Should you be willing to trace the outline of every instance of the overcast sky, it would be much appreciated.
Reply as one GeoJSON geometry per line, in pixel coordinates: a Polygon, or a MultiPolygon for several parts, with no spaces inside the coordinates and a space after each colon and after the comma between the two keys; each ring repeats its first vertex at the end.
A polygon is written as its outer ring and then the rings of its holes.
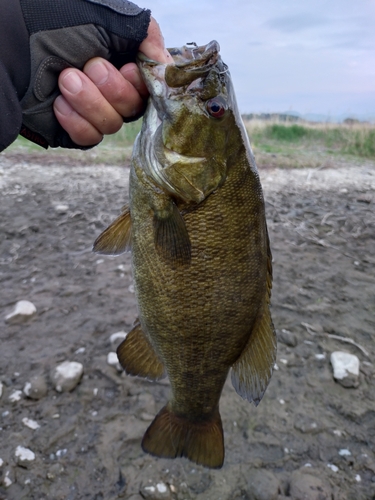
{"type": "Polygon", "coordinates": [[[202,46],[215,38],[220,43],[223,61],[229,66],[241,112],[279,112],[294,110],[303,113],[316,113],[334,116],[343,114],[352,115],[375,114],[375,0],[172,0],[152,0],[137,3],[150,9],[161,26],[167,47],[180,46],[193,41],[202,46]]]}

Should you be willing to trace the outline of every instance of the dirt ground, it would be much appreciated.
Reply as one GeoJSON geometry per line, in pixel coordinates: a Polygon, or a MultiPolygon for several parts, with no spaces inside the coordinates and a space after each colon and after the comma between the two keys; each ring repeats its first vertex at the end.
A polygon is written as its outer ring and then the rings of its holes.
{"type": "Polygon", "coordinates": [[[93,240],[119,212],[127,197],[128,169],[120,166],[90,165],[90,153],[77,159],[49,156],[6,153],[0,156],[1,217],[0,264],[0,380],[4,385],[0,408],[0,500],[116,499],[279,500],[285,499],[330,500],[366,500],[375,498],[375,272],[375,162],[368,161],[313,169],[285,170],[264,167],[260,169],[266,201],[268,223],[274,259],[273,317],[279,338],[277,369],[258,409],[242,400],[227,381],[221,401],[226,450],[225,466],[219,471],[208,470],[182,459],[172,460],[157,459],[143,453],[140,444],[144,431],[168,397],[168,382],[153,383],[125,376],[107,363],[107,354],[113,350],[109,340],[111,333],[129,330],[137,314],[128,255],[107,258],[90,253],[93,240]],[[329,355],[338,349],[357,355],[360,361],[359,387],[346,389],[334,381],[329,355]],[[78,361],[85,366],[82,381],[72,392],[58,393],[51,387],[51,369],[64,360],[78,361]],[[36,375],[47,377],[48,394],[37,402],[24,396],[12,403],[8,397],[36,375]],[[9,325],[3,320],[19,299],[31,300],[38,310],[35,317],[23,325],[9,325]],[[19,444],[35,452],[35,459],[27,465],[18,465],[14,452],[19,444]],[[25,416],[41,425],[34,431],[23,424],[25,416]],[[336,335],[354,340],[360,347],[341,340],[336,335]]]}

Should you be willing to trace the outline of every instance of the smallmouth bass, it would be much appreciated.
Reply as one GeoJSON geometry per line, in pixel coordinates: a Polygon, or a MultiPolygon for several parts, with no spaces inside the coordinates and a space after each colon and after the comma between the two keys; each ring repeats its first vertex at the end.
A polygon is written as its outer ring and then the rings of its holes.
{"type": "Polygon", "coordinates": [[[213,41],[203,47],[192,44],[169,50],[175,63],[166,65],[139,56],[137,63],[151,95],[140,132],[134,145],[130,178],[130,205],[94,242],[94,251],[106,254],[119,254],[131,247],[133,274],[140,318],[118,349],[119,360],[126,373],[156,380],[168,375],[171,385],[171,398],[147,429],[142,442],[142,450],[159,457],[184,457],[210,468],[221,468],[224,460],[224,439],[219,407],[220,396],[230,368],[233,386],[239,395],[256,405],[260,402],[270,380],[276,357],[276,339],[269,308],[272,283],[272,268],[262,189],[247,134],[238,111],[228,67],[221,61],[218,42],[213,41]]]}

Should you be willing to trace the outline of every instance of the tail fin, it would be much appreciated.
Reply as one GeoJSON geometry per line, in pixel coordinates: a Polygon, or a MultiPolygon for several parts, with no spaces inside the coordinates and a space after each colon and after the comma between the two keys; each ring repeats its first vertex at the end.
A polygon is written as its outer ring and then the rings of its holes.
{"type": "Polygon", "coordinates": [[[176,415],[170,408],[169,403],[160,411],[145,433],[142,442],[142,447],[144,451],[152,455],[165,458],[187,457],[191,461],[209,468],[221,468],[224,460],[224,442],[222,424],[220,414],[217,407],[210,419],[204,420],[194,421],[184,417],[176,415]]]}

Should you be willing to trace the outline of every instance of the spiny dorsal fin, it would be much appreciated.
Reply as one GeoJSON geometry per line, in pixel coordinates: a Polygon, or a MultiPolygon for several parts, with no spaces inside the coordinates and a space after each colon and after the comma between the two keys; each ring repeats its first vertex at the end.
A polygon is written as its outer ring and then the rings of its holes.
{"type": "Polygon", "coordinates": [[[107,229],[106,228],[95,241],[93,247],[93,251],[96,253],[108,255],[119,255],[131,249],[131,220],[129,207],[125,206],[121,215],[114,220],[107,229]]]}
{"type": "Polygon", "coordinates": [[[154,237],[155,245],[160,256],[165,260],[176,266],[190,264],[191,258],[191,245],[189,235],[183,217],[175,204],[173,202],[173,207],[167,216],[162,215],[155,211],[153,223],[154,223],[154,237]]]}
{"type": "Polygon", "coordinates": [[[127,373],[134,376],[138,376],[152,380],[156,380],[166,377],[166,372],[163,364],[147,337],[144,333],[139,322],[138,322],[117,349],[117,353],[119,361],[122,366],[127,373]]]}
{"type": "Polygon", "coordinates": [[[221,468],[224,460],[224,442],[222,424],[218,407],[208,419],[191,420],[184,416],[175,414],[169,404],[160,411],[145,433],[142,442],[142,447],[144,451],[158,457],[168,458],[185,457],[198,464],[211,468],[221,468]]]}

